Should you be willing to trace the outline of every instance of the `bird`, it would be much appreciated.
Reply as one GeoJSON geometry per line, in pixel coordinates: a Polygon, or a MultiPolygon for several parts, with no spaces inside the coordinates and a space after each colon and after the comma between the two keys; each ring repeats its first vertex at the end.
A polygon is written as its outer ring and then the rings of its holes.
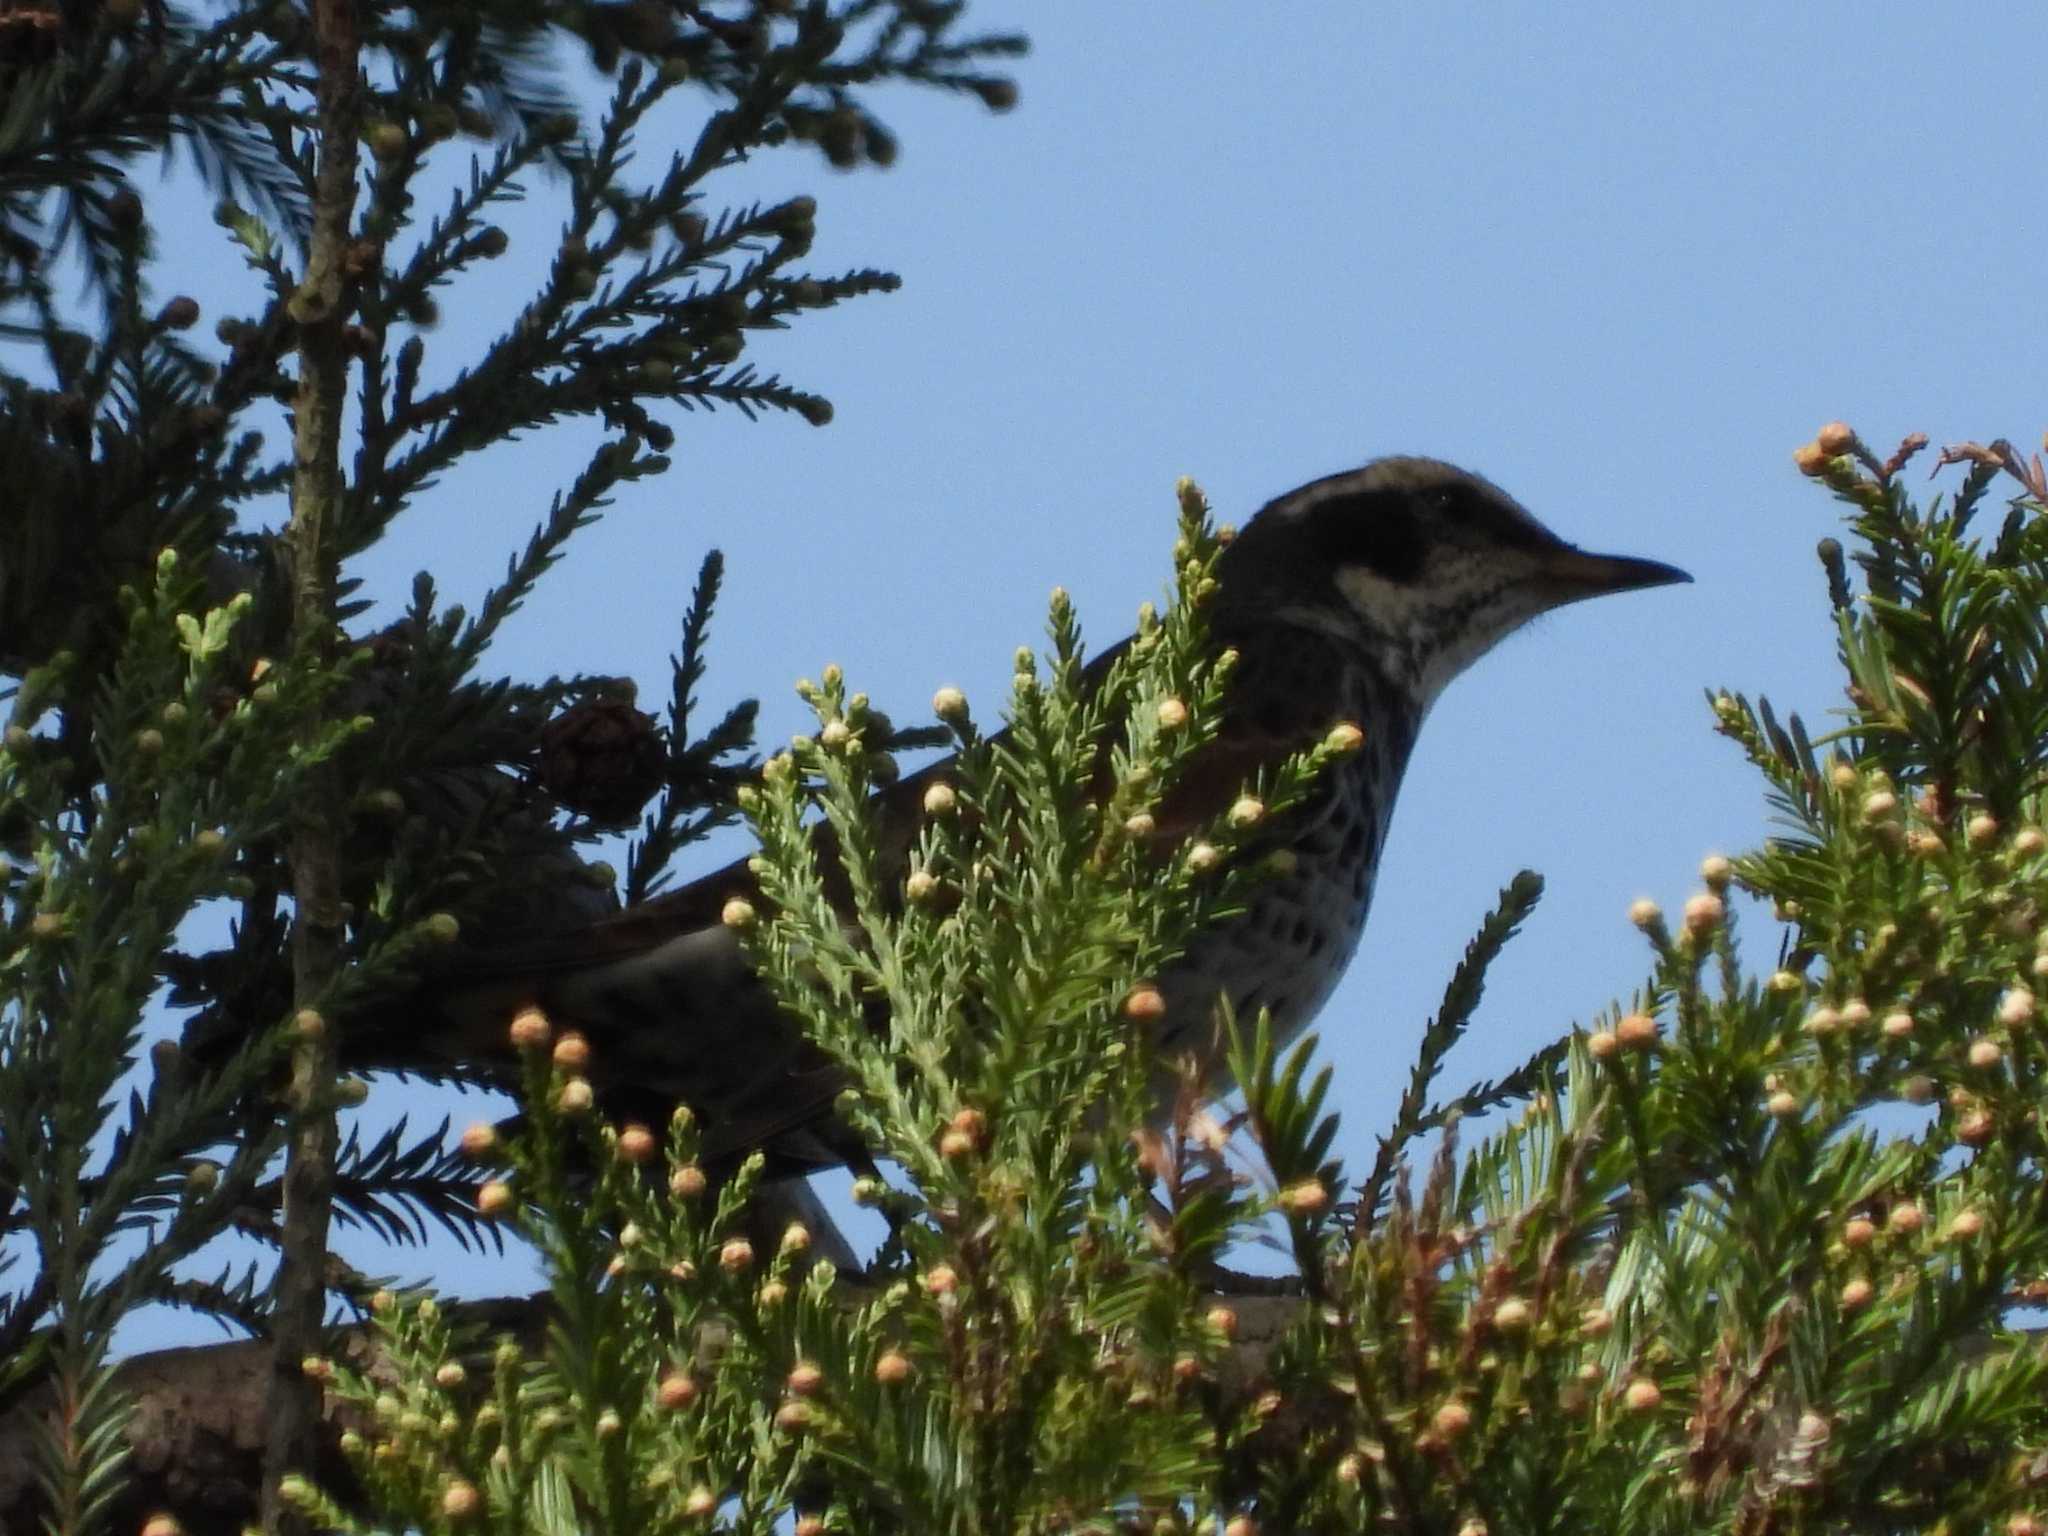
{"type": "MultiPolygon", "coordinates": [[[[1275,820],[1263,846],[1288,852],[1284,872],[1255,886],[1240,912],[1203,931],[1158,983],[1178,1032],[1161,1039],[1166,1050],[1203,1049],[1220,999],[1242,1016],[1266,1009],[1276,1040],[1297,1037],[1327,1000],[1359,946],[1401,781],[1425,717],[1448,683],[1536,615],[1588,598],[1691,580],[1685,572],[1655,560],[1586,552],[1560,538],[1491,481],[1433,458],[1399,455],[1315,480],[1269,502],[1222,549],[1207,615],[1211,645],[1236,651],[1218,729],[1159,808],[1154,839],[1167,846],[1211,823],[1261,771],[1348,721],[1361,729],[1362,746],[1332,766],[1308,799],[1275,820]]],[[[660,897],[555,935],[537,935],[452,965],[434,984],[410,1033],[431,1050],[472,1064],[506,1056],[505,1024],[520,1008],[537,1007],[556,1027],[583,1032],[592,1047],[590,1079],[608,1112],[658,1122],[678,1103],[694,1111],[706,1160],[728,1165],[759,1151],[771,1178],[861,1161],[864,1153],[832,1111],[844,1079],[751,974],[741,940],[720,917],[728,902],[758,892],[744,859],[660,897]]],[[[927,789],[949,772],[943,760],[881,791],[875,811],[884,852],[908,858],[927,789]]]]}

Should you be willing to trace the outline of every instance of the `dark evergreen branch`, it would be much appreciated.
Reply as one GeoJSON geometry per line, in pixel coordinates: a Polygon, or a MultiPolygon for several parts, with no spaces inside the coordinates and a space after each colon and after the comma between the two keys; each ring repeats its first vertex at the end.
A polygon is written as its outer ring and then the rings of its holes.
{"type": "MultiPolygon", "coordinates": [[[[1498,904],[1467,947],[1447,986],[1441,1008],[1427,1026],[1391,1131],[1381,1135],[1373,1169],[1359,1192],[1359,1224],[1368,1228],[1376,1219],[1405,1150],[1433,1123],[1426,1107],[1430,1088],[1450,1050],[1462,1036],[1483,995],[1486,971],[1541,898],[1543,883],[1540,875],[1524,870],[1501,892],[1498,904]]],[[[1485,1097],[1483,1088],[1472,1091],[1485,1097]]]]}

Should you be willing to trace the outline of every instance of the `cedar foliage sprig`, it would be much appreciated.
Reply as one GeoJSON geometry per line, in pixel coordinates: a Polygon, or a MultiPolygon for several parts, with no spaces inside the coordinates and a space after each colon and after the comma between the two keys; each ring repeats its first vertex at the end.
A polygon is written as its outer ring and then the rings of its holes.
{"type": "MultiPolygon", "coordinates": [[[[792,1516],[844,1529],[1096,1529],[1134,1510],[1213,1512],[1210,1407],[1233,1323],[1209,1311],[1200,1283],[1231,1231],[1306,1199],[1301,1186],[1259,1195],[1233,1178],[1221,1155],[1230,1133],[1202,1111],[1194,1082],[1167,1126],[1151,1125],[1156,1050],[1132,1032],[1153,1015],[1132,1005],[1195,933],[1267,875],[1248,818],[1222,819],[1184,847],[1153,847],[1142,824],[1216,725],[1232,658],[1211,654],[1203,621],[1220,541],[1193,486],[1183,486],[1174,594],[1129,647],[1087,667],[1072,604],[1055,592],[1046,659],[1019,652],[1005,731],[985,737],[955,695],[935,701],[963,751],[946,778],[915,781],[927,818],[913,849],[884,848],[872,830],[870,797],[889,776],[868,730],[886,727],[836,667],[800,687],[820,724],[772,760],[742,802],[761,839],[762,907],[735,900],[725,913],[768,979],[847,1074],[839,1111],[901,1175],[894,1186],[864,1179],[855,1197],[888,1209],[900,1258],[852,1288],[805,1257],[810,1235],[793,1227],[767,1256],[742,1220],[760,1158],[712,1197],[687,1114],[671,1124],[660,1169],[651,1130],[602,1128],[589,1118],[588,1045],[529,1011],[512,1026],[527,1053],[530,1128],[511,1141],[480,1126],[465,1141],[495,1166],[482,1208],[525,1231],[548,1263],[555,1321],[539,1351],[502,1350],[489,1414],[433,1396],[449,1357],[403,1309],[380,1314],[383,1353],[407,1385],[400,1395],[331,1361],[315,1363],[375,1425],[344,1442],[384,1518],[438,1532],[485,1516],[503,1529],[530,1529],[546,1507],[595,1530],[688,1530],[714,1510],[734,1529],[768,1531],[792,1516]],[[827,893],[842,870],[854,896],[850,923],[827,893]]],[[[1281,815],[1352,742],[1343,732],[1281,765],[1260,789],[1281,815]]],[[[351,1531],[368,1524],[302,1486],[303,1506],[351,1531]]]]}

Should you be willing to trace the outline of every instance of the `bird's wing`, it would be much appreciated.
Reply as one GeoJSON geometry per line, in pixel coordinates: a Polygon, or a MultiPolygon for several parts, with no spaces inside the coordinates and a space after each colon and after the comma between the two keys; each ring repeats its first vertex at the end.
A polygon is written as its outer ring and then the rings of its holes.
{"type": "MultiPolygon", "coordinates": [[[[593,1079],[610,1105],[662,1117],[674,1102],[690,1103],[704,1121],[708,1148],[768,1146],[783,1169],[842,1161],[830,1117],[831,1101],[843,1085],[839,1071],[781,1012],[747,968],[738,938],[721,923],[722,908],[734,897],[758,900],[758,883],[743,858],[634,908],[570,930],[455,959],[431,981],[418,1002],[417,1045],[440,1060],[476,1064],[509,1059],[506,1025],[519,1007],[538,1004],[558,1025],[584,1031],[593,1045],[593,1079]]],[[[1333,659],[1291,634],[1282,645],[1249,633],[1230,637],[1241,657],[1217,740],[1192,762],[1156,812],[1155,844],[1163,854],[1206,827],[1282,756],[1316,738],[1332,723],[1323,704],[1333,659]]],[[[915,845],[926,791],[954,768],[948,757],[877,792],[875,821],[884,868],[903,866],[915,845]]],[[[821,869],[834,898],[851,907],[828,827],[820,826],[821,869]]],[[[1093,660],[1088,675],[1097,681],[1124,647],[1120,645],[1093,660]]],[[[1107,793],[1110,755],[1105,749],[1100,772],[1107,793]]]]}

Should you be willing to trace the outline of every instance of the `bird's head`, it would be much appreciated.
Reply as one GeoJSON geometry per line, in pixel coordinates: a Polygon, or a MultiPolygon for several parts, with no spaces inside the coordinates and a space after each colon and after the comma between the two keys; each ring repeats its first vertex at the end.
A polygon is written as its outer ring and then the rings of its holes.
{"type": "Polygon", "coordinates": [[[1502,490],[1479,476],[1427,457],[1392,457],[1310,483],[1268,504],[1226,549],[1219,568],[1219,623],[1296,624],[1356,645],[1427,707],[1446,684],[1506,635],[1539,613],[1596,595],[1689,580],[1685,572],[1653,560],[1587,553],[1555,536],[1502,490]]]}

